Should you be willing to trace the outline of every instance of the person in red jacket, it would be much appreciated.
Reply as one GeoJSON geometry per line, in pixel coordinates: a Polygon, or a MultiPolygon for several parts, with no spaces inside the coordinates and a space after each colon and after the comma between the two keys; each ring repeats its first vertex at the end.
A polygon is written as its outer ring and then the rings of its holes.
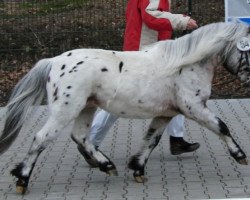
{"type": "Polygon", "coordinates": [[[170,0],[129,0],[127,5],[126,12],[126,27],[125,31],[124,40],[123,51],[136,51],[147,45],[154,43],[161,40],[171,39],[173,30],[187,30],[194,29],[198,27],[196,21],[187,16],[180,14],[174,14],[170,13],[170,0]]]}
{"type": "MultiPolygon", "coordinates": [[[[174,14],[170,13],[170,1],[166,0],[129,0],[126,9],[126,25],[123,49],[125,51],[138,51],[146,46],[161,40],[171,39],[173,30],[186,30],[198,28],[196,21],[187,16],[180,14],[174,14]]],[[[184,121],[185,119],[183,115],[178,115],[171,120],[166,129],[170,136],[170,150],[173,155],[176,155],[194,151],[200,147],[199,143],[188,143],[183,139],[184,131],[184,121]]],[[[118,118],[118,117],[101,109],[96,115],[93,121],[89,137],[90,141],[97,147],[98,147],[106,135],[110,128],[118,118]]],[[[86,152],[78,146],[77,147],[91,167],[97,167],[95,161],[91,159],[91,156],[86,155],[86,152]]]]}

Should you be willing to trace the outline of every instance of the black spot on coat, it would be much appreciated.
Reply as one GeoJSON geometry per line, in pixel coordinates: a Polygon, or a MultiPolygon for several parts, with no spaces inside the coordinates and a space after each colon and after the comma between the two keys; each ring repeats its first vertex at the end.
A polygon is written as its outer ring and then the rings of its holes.
{"type": "Polygon", "coordinates": [[[65,65],[66,67],[65,63],[63,66],[62,64],[61,70],[65,69],[65,65]]]}
{"type": "Polygon", "coordinates": [[[120,62],[119,67],[119,71],[122,72],[123,62],[120,62]]]}
{"type": "Polygon", "coordinates": [[[196,95],[197,97],[200,93],[200,89],[196,91],[196,95]]]}
{"type": "Polygon", "coordinates": [[[54,92],[53,95],[54,96],[56,96],[58,92],[58,87],[57,87],[54,92]]]}
{"type": "Polygon", "coordinates": [[[67,56],[71,56],[72,55],[71,51],[67,56]]]}
{"type": "Polygon", "coordinates": [[[106,68],[102,68],[101,71],[103,72],[107,72],[109,70],[106,68]]]}
{"type": "Polygon", "coordinates": [[[83,62],[85,61],[81,61],[76,64],[78,65],[85,63],[83,62]]]}

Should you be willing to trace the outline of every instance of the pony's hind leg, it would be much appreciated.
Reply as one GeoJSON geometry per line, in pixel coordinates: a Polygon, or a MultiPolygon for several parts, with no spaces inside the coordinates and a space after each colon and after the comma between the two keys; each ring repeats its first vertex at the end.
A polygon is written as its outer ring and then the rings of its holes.
{"type": "Polygon", "coordinates": [[[241,164],[246,165],[248,164],[245,153],[243,151],[233,138],[226,124],[219,118],[215,116],[215,114],[210,111],[205,105],[201,103],[200,105],[187,106],[188,109],[184,110],[185,115],[192,119],[196,121],[201,125],[204,126],[209,129],[215,133],[225,141],[229,150],[230,154],[237,162],[241,164]]]}
{"type": "Polygon", "coordinates": [[[85,110],[81,112],[77,118],[75,120],[73,129],[71,135],[72,140],[77,144],[77,147],[82,156],[84,157],[86,161],[90,162],[92,163],[88,163],[93,167],[98,167],[98,165],[97,161],[93,159],[93,157],[86,152],[84,145],[87,135],[87,134],[90,130],[91,125],[96,108],[94,107],[90,108],[85,108],[85,110]]]}
{"type": "Polygon", "coordinates": [[[25,193],[28,186],[29,180],[34,167],[39,155],[53,139],[55,139],[61,130],[65,125],[65,121],[64,123],[59,122],[56,118],[50,117],[49,119],[43,127],[36,135],[33,140],[30,148],[27,154],[21,163],[18,164],[11,172],[11,174],[17,177],[18,179],[16,183],[17,191],[19,193],[23,194],[25,193]]]}
{"type": "Polygon", "coordinates": [[[83,156],[87,159],[95,163],[91,163],[96,167],[99,167],[100,170],[110,175],[116,175],[118,174],[115,166],[113,162],[103,153],[98,149],[89,141],[89,137],[88,136],[91,126],[91,124],[96,108],[85,108],[79,115],[75,120],[73,131],[71,136],[72,138],[77,144],[78,149],[83,156]]]}
{"type": "Polygon", "coordinates": [[[134,171],[133,175],[136,181],[137,182],[141,183],[145,181],[144,173],[144,169],[148,159],[150,155],[153,150],[158,144],[165,129],[166,125],[169,121],[172,118],[154,118],[151,123],[147,132],[143,139],[143,144],[138,152],[138,153],[131,157],[128,167],[134,171]]]}
{"type": "Polygon", "coordinates": [[[11,172],[11,174],[18,178],[17,183],[16,181],[17,192],[20,193],[24,194],[26,192],[31,174],[40,153],[46,148],[48,144],[54,140],[58,136],[62,129],[70,123],[70,121],[74,120],[79,113],[75,107],[74,106],[66,108],[61,106],[59,110],[59,106],[55,109],[52,108],[50,116],[48,120],[39,132],[37,132],[33,140],[30,148],[27,154],[21,163],[18,164],[11,172]]]}

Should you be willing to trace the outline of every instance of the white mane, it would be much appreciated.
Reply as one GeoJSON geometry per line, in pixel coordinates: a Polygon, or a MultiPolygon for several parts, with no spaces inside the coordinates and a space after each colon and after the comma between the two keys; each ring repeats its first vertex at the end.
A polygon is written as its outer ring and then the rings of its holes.
{"type": "Polygon", "coordinates": [[[202,27],[194,31],[190,34],[184,36],[174,40],[170,40],[158,42],[154,44],[150,45],[144,49],[164,48],[165,55],[164,55],[169,73],[168,74],[170,75],[180,70],[183,66],[192,64],[200,61],[213,55],[219,55],[223,57],[227,55],[238,39],[247,35],[248,26],[244,24],[240,23],[214,23],[202,27]]]}

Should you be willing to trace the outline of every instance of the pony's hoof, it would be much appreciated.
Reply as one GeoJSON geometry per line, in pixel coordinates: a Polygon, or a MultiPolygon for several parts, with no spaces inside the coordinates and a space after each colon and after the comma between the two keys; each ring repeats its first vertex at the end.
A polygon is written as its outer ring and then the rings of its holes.
{"type": "Polygon", "coordinates": [[[20,194],[24,195],[26,193],[27,189],[27,187],[21,186],[16,186],[16,191],[19,195],[20,194]]]}
{"type": "Polygon", "coordinates": [[[112,169],[106,172],[106,173],[111,176],[118,176],[118,173],[116,169],[112,169]]]}
{"type": "Polygon", "coordinates": [[[239,162],[238,163],[242,165],[248,165],[248,160],[246,159],[241,159],[237,161],[239,162]]]}
{"type": "Polygon", "coordinates": [[[142,175],[140,176],[134,176],[136,182],[139,183],[144,183],[147,179],[142,175]]]}

